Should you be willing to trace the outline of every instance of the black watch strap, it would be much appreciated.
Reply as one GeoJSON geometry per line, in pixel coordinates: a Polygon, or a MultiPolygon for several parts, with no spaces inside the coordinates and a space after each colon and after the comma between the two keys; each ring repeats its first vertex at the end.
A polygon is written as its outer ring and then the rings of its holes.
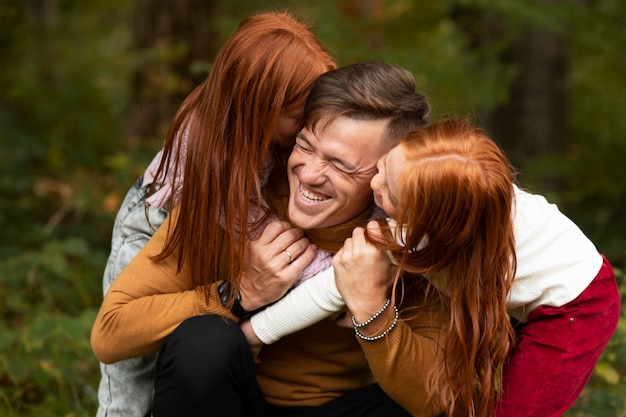
{"type": "MultiPolygon", "coordinates": [[[[250,312],[244,309],[241,305],[241,294],[237,291],[234,302],[230,310],[232,314],[241,319],[248,317],[255,313],[255,311],[250,312]]],[[[230,299],[231,291],[231,286],[229,282],[225,280],[220,283],[217,288],[220,299],[224,307],[228,307],[230,299]]]]}

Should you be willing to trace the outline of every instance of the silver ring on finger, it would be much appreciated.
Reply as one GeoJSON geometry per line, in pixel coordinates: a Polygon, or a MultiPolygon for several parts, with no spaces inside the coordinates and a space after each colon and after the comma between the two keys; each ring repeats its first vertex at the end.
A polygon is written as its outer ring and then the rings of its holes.
{"type": "Polygon", "coordinates": [[[291,252],[287,249],[286,248],[283,252],[286,254],[289,259],[289,263],[293,263],[291,262],[293,261],[291,252]]]}

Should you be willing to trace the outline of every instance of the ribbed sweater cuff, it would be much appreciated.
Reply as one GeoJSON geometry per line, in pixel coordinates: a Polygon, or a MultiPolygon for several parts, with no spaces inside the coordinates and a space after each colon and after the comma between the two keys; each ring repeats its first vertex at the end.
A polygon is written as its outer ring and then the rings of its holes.
{"type": "Polygon", "coordinates": [[[335,284],[334,269],[331,267],[303,283],[294,289],[279,301],[253,316],[251,320],[252,328],[259,339],[265,344],[274,343],[282,337],[307,327],[321,320],[342,309],[345,305],[335,284]]]}

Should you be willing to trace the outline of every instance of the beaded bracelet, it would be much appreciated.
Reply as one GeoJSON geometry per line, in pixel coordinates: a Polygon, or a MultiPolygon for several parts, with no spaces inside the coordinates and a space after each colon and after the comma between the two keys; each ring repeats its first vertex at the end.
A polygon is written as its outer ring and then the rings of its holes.
{"type": "Polygon", "coordinates": [[[383,307],[379,310],[371,317],[369,319],[362,323],[358,324],[354,316],[352,316],[352,323],[355,329],[362,328],[374,321],[377,317],[378,317],[387,309],[390,304],[391,300],[387,298],[387,300],[383,307]]]}
{"type": "Polygon", "coordinates": [[[393,321],[390,325],[385,331],[378,335],[372,337],[366,336],[360,333],[359,329],[355,327],[355,334],[360,338],[367,341],[374,341],[382,338],[386,336],[395,326],[399,317],[399,312],[396,306],[394,306],[395,316],[393,321]]]}

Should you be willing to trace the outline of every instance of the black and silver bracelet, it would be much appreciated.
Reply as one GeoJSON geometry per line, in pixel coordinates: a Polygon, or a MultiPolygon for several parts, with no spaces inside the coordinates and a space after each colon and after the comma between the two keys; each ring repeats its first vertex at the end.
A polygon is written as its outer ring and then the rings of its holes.
{"type": "Polygon", "coordinates": [[[355,318],[356,317],[352,316],[352,323],[355,329],[362,328],[374,321],[377,318],[387,309],[390,304],[391,300],[387,298],[387,300],[383,307],[379,310],[371,317],[369,319],[362,323],[357,323],[355,318]]]}
{"type": "Polygon", "coordinates": [[[396,306],[393,307],[395,314],[394,319],[393,321],[387,329],[380,334],[372,337],[366,336],[361,333],[360,332],[358,327],[355,327],[355,332],[356,336],[357,336],[363,340],[369,341],[373,341],[381,339],[387,335],[395,326],[397,323],[399,316],[399,312],[396,306]]]}

